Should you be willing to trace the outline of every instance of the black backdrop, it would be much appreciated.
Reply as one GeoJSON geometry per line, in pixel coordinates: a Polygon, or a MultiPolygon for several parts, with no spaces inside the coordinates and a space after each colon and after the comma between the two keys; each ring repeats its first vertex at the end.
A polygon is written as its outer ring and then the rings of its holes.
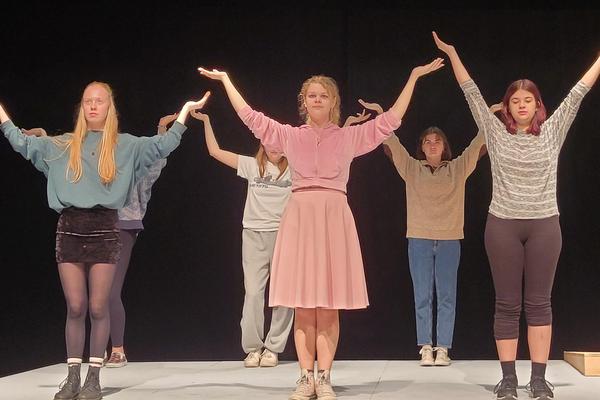
{"type": "MultiPolygon", "coordinates": [[[[207,107],[222,148],[251,155],[258,145],[234,113],[221,86],[198,75],[197,66],[226,69],[252,106],[283,122],[297,124],[296,97],[302,80],[318,72],[335,77],[341,87],[343,116],[360,111],[356,98],[380,102],[386,108],[394,101],[412,68],[439,56],[430,34],[433,29],[456,47],[489,103],[499,100],[510,81],[526,76],[539,84],[548,110],[554,110],[600,51],[600,10],[437,10],[340,3],[304,3],[292,6],[240,5],[235,3],[154,5],[149,2],[143,7],[102,3],[64,7],[43,3],[21,4],[17,13],[3,14],[0,98],[18,127],[42,126],[52,133],[72,129],[74,108],[85,85],[94,79],[110,82],[116,93],[122,131],[142,135],[152,134],[160,116],[179,110],[183,102],[210,90],[214,93],[207,107]]],[[[127,355],[134,361],[181,360],[241,360],[239,320],[243,298],[240,224],[245,196],[245,181],[207,155],[201,124],[190,119],[188,131],[156,183],[142,233],[135,248],[123,295],[128,313],[126,340],[127,355]]],[[[3,137],[0,142],[0,211],[1,215],[0,288],[0,376],[63,361],[65,308],[54,258],[54,230],[58,215],[47,207],[44,177],[10,148],[3,137]]],[[[380,148],[354,161],[347,192],[361,239],[371,305],[366,311],[344,312],[337,359],[416,359],[412,289],[407,263],[405,186],[380,148]]],[[[554,333],[551,358],[562,358],[562,350],[600,350],[600,301],[598,176],[596,164],[600,138],[599,88],[594,89],[586,96],[564,146],[559,165],[558,197],[564,243],[553,291],[554,333]]],[[[467,183],[465,223],[453,357],[457,359],[496,358],[492,331],[494,294],[483,242],[483,230],[491,193],[489,162],[485,157],[467,183]]],[[[427,126],[438,125],[447,132],[456,154],[463,150],[477,130],[449,65],[420,81],[398,136],[412,152],[417,135],[427,126]]],[[[291,339],[282,358],[296,358],[291,339]]],[[[528,357],[524,339],[518,356],[528,357]]]]}

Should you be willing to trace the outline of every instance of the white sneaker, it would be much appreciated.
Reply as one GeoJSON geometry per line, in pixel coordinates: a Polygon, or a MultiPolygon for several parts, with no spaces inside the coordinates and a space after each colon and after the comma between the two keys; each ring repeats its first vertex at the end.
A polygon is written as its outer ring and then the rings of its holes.
{"type": "Polygon", "coordinates": [[[421,356],[420,366],[434,366],[433,349],[431,345],[424,345],[419,352],[421,356]]]}
{"type": "Polygon", "coordinates": [[[316,398],[315,385],[314,376],[313,372],[305,369],[301,369],[301,378],[297,381],[297,385],[294,391],[289,398],[289,400],[311,400],[316,398]]]}
{"type": "Polygon", "coordinates": [[[244,365],[246,368],[250,368],[259,367],[260,363],[261,356],[261,352],[262,351],[258,350],[257,351],[253,351],[247,354],[246,358],[244,360],[244,365]]]}
{"type": "Polygon", "coordinates": [[[436,355],[434,363],[435,366],[447,366],[451,364],[451,360],[448,355],[448,349],[444,347],[436,347],[433,349],[436,353],[436,355]]]}
{"type": "Polygon", "coordinates": [[[260,357],[260,364],[259,362],[260,367],[274,367],[278,365],[278,357],[277,353],[275,353],[266,348],[265,348],[260,357]]]}
{"type": "Polygon", "coordinates": [[[315,386],[315,391],[317,395],[317,400],[337,400],[337,397],[335,393],[331,384],[330,374],[330,370],[319,371],[317,380],[315,386]]]}

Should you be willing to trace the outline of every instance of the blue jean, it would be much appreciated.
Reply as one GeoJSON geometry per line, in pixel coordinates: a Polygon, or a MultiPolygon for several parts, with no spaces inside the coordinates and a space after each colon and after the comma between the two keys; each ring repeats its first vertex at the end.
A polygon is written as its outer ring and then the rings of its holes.
{"type": "Polygon", "coordinates": [[[417,332],[417,344],[421,346],[428,344],[432,345],[432,328],[433,312],[432,307],[434,288],[437,296],[437,346],[451,348],[452,344],[455,319],[457,274],[460,257],[460,240],[436,240],[408,238],[409,245],[408,250],[410,271],[413,283],[417,332]]]}

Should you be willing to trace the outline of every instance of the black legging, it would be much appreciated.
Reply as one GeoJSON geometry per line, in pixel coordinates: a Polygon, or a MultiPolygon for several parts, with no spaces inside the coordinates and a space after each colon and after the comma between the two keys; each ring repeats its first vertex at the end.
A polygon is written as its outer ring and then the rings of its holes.
{"type": "Polygon", "coordinates": [[[90,357],[97,357],[102,358],[108,341],[110,326],[108,301],[116,268],[116,264],[95,264],[87,266],[81,263],[59,263],[58,268],[61,282],[67,306],[67,315],[65,333],[68,358],[82,358],[85,341],[85,324],[88,308],[91,322],[90,343],[90,357]]]}
{"type": "Polygon", "coordinates": [[[502,219],[488,214],[485,232],[485,245],[492,273],[496,295],[494,335],[497,340],[519,338],[519,321],[521,313],[524,281],[524,299],[527,324],[531,326],[544,326],[552,324],[551,293],[556,269],[562,245],[561,231],[558,216],[541,219],[502,219]]]}
{"type": "Polygon", "coordinates": [[[109,305],[110,309],[110,339],[113,347],[119,347],[123,346],[126,315],[121,296],[122,289],[130,260],[132,249],[135,244],[139,230],[133,230],[121,229],[120,234],[120,238],[122,245],[119,262],[117,264],[116,272],[114,278],[110,295],[109,305]]]}

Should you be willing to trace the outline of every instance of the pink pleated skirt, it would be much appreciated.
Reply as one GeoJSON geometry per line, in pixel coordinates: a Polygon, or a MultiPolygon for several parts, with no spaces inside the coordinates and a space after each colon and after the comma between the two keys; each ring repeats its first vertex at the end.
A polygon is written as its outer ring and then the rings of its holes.
{"type": "Polygon", "coordinates": [[[269,295],[269,305],[296,308],[356,309],[366,308],[369,304],[359,240],[353,216],[344,193],[335,190],[319,189],[297,191],[292,193],[281,220],[272,262],[269,295]]]}

